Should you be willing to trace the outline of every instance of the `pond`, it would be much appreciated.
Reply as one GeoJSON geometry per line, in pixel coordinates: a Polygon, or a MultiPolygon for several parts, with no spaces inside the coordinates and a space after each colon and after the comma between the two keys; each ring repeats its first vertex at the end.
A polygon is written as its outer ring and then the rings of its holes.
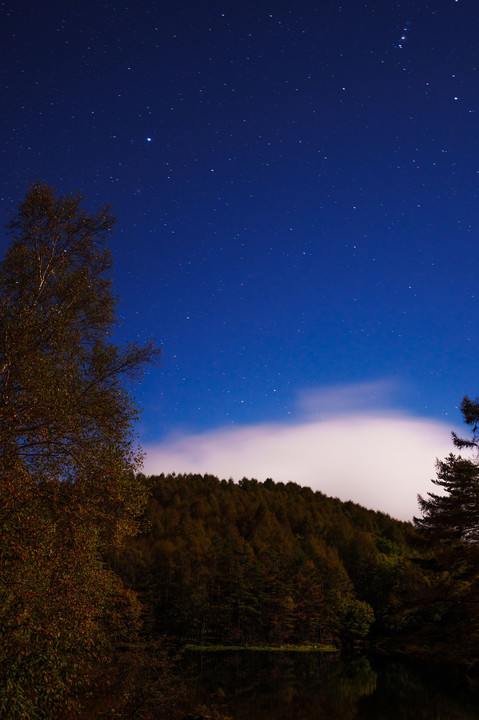
{"type": "Polygon", "coordinates": [[[344,655],[333,653],[260,652],[256,651],[219,651],[215,652],[187,651],[182,664],[182,671],[188,683],[189,712],[201,712],[212,717],[242,720],[477,720],[479,716],[478,696],[470,693],[464,680],[452,671],[445,672],[432,667],[386,656],[344,655]]]}

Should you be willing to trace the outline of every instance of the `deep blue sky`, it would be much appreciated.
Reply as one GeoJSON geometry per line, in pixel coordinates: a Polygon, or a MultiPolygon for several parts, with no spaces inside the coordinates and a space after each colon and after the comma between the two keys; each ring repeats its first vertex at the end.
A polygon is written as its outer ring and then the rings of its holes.
{"type": "Polygon", "coordinates": [[[156,337],[164,352],[163,366],[149,373],[138,394],[145,408],[140,432],[144,443],[159,441],[170,434],[268,422],[293,423],[299,394],[330,386],[383,383],[396,388],[396,397],[362,399],[368,409],[393,407],[413,416],[459,423],[458,405],[464,393],[478,394],[479,224],[479,6],[476,0],[334,2],[305,0],[149,1],[126,2],[9,0],[0,3],[1,91],[0,178],[1,222],[19,201],[31,181],[41,178],[63,192],[81,190],[92,208],[109,201],[119,220],[113,241],[115,286],[121,298],[119,340],[156,337]]]}

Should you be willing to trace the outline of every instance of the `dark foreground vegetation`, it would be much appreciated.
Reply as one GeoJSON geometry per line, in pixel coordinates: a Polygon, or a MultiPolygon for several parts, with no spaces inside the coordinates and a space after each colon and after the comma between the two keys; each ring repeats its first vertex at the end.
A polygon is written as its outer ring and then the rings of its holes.
{"type": "MultiPolygon", "coordinates": [[[[343,648],[364,644],[464,665],[471,683],[477,682],[479,649],[479,463],[452,455],[438,465],[437,483],[443,492],[420,499],[421,516],[415,526],[296,485],[243,479],[239,484],[202,475],[144,477],[133,431],[138,412],[127,385],[159,354],[153,344],[118,346],[112,342],[116,304],[109,277],[111,257],[105,243],[114,223],[108,207],[92,215],[83,210],[78,195],[57,197],[52,189],[39,183],[31,187],[9,227],[13,239],[0,268],[0,718],[34,720],[168,717],[182,690],[173,672],[172,653],[186,643],[260,646],[325,645],[343,648]]],[[[479,403],[465,398],[461,409],[472,432],[471,440],[455,439],[456,446],[478,450],[479,403]]]]}

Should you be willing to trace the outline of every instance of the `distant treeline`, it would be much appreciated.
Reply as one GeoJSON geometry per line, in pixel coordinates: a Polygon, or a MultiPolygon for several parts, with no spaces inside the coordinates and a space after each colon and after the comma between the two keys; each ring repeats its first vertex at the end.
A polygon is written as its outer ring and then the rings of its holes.
{"type": "Polygon", "coordinates": [[[441,556],[431,551],[412,524],[395,520],[383,513],[368,510],[352,502],[342,502],[300,485],[242,479],[238,484],[208,475],[173,475],[144,478],[151,496],[145,514],[145,530],[116,555],[112,563],[126,584],[137,592],[145,609],[146,625],[149,631],[181,640],[222,643],[337,643],[340,647],[366,640],[425,651],[429,649],[455,659],[470,658],[478,649],[477,604],[471,594],[477,584],[478,556],[441,556]]]}

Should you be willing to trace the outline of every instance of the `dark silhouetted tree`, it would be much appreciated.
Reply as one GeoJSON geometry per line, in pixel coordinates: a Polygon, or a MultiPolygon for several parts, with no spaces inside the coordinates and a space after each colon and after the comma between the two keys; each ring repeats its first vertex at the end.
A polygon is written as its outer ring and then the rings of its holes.
{"type": "Polygon", "coordinates": [[[478,542],[479,538],[479,468],[474,461],[450,454],[446,460],[437,462],[437,479],[431,481],[444,490],[444,494],[428,493],[427,498],[419,497],[419,505],[422,512],[422,518],[415,518],[415,525],[432,539],[442,539],[472,542],[478,542]]]}
{"type": "MultiPolygon", "coordinates": [[[[422,514],[422,518],[415,518],[415,525],[429,538],[472,542],[476,543],[479,539],[479,466],[477,458],[462,458],[451,453],[445,460],[437,462],[437,478],[431,482],[444,490],[442,494],[428,493],[426,498],[419,496],[418,500],[422,514]]],[[[478,451],[479,447],[478,429],[479,425],[479,399],[472,400],[465,396],[461,404],[461,409],[465,423],[472,429],[472,439],[459,438],[456,433],[452,433],[455,447],[478,451]]]]}

